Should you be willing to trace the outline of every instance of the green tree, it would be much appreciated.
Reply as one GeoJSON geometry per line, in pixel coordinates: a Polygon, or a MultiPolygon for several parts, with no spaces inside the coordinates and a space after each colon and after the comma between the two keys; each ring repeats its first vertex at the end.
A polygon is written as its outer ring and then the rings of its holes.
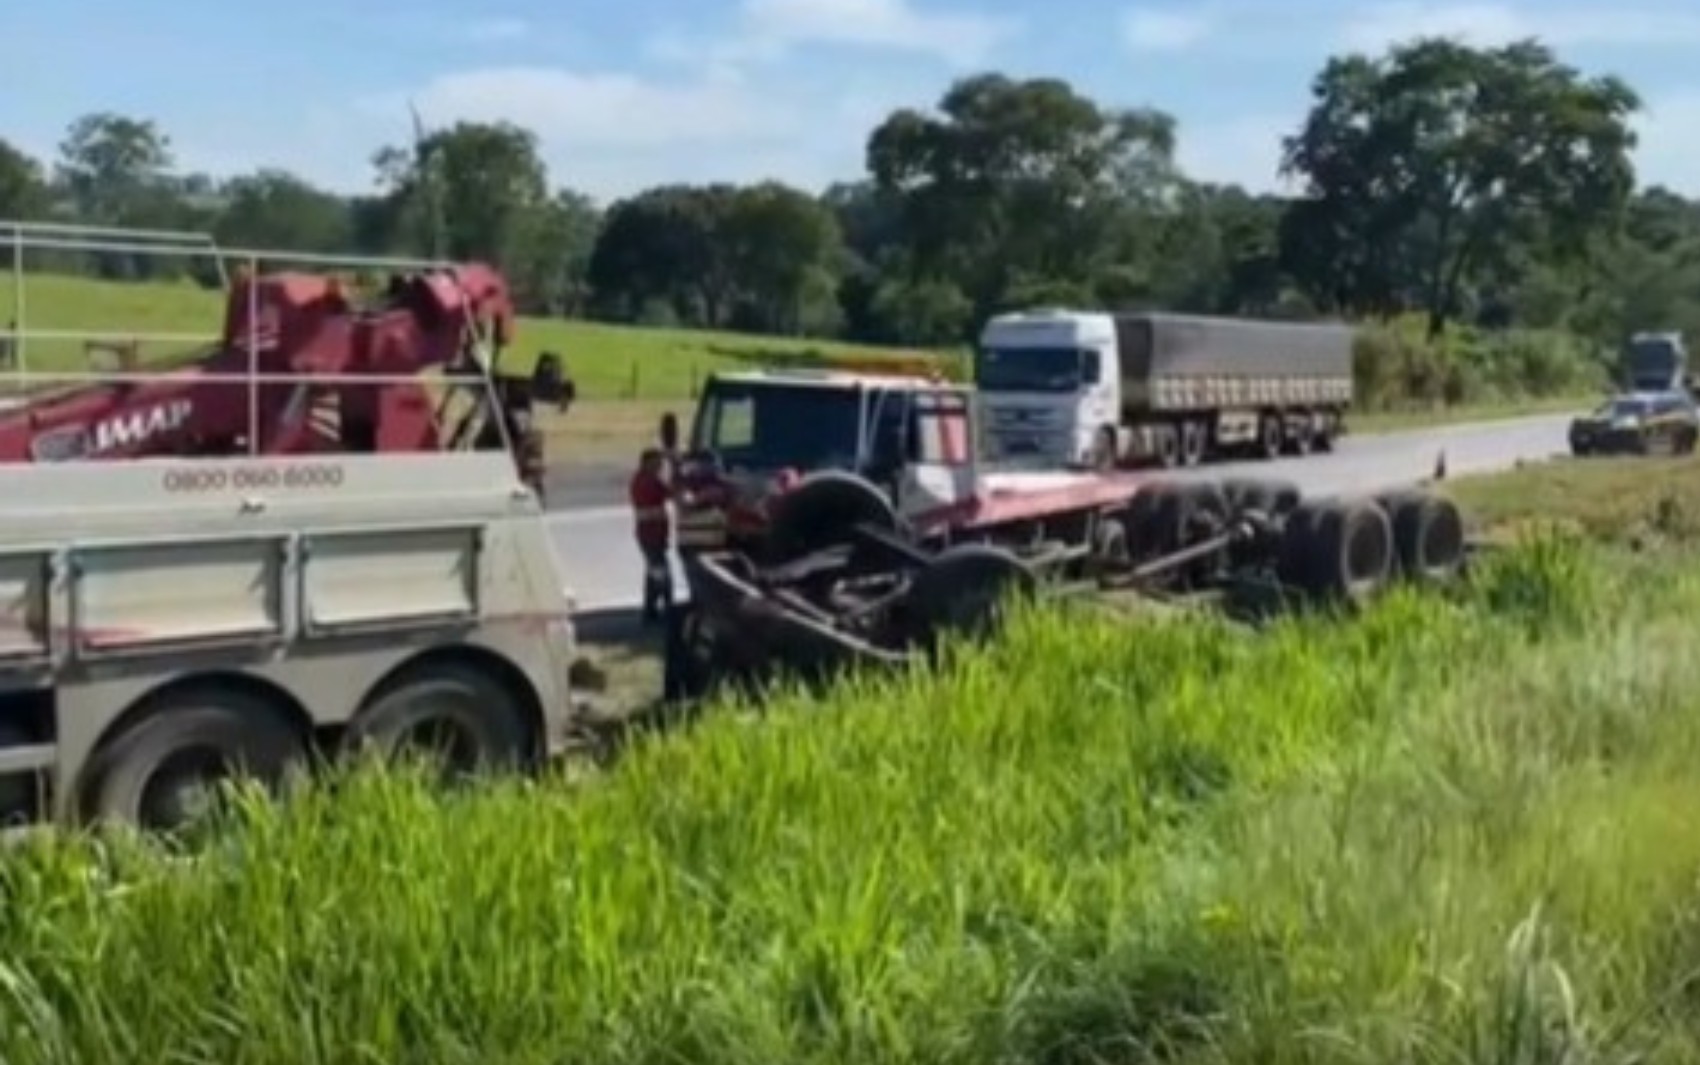
{"type": "Polygon", "coordinates": [[[871,134],[867,148],[867,166],[879,189],[902,196],[910,281],[945,280],[971,301],[974,317],[983,316],[1040,285],[1076,287],[1089,284],[1098,271],[1128,256],[1129,212],[1160,207],[1173,187],[1175,126],[1171,117],[1155,110],[1110,110],[1077,93],[1066,81],[1050,78],[1015,80],[1000,74],[981,74],[956,81],[941,98],[936,116],[905,108],[893,113],[871,134]]]}
{"type": "Polygon", "coordinates": [[[534,217],[527,223],[511,268],[515,276],[516,299],[528,311],[553,314],[574,314],[583,312],[588,294],[588,268],[601,222],[600,213],[587,197],[571,190],[560,190],[547,202],[538,207],[534,217]]]}
{"type": "Polygon", "coordinates": [[[843,253],[842,236],[833,213],[814,197],[773,181],[739,189],[729,205],[720,234],[743,306],[747,309],[745,324],[760,331],[791,335],[828,330],[837,327],[836,289],[843,253]]]}
{"type": "Polygon", "coordinates": [[[213,227],[220,244],[253,248],[321,252],[345,252],[353,246],[352,218],[347,201],[315,187],[291,174],[276,170],[266,170],[230,180],[222,190],[225,203],[213,227]]]}
{"type": "Polygon", "coordinates": [[[653,188],[610,206],[589,263],[589,280],[600,313],[629,321],[652,316],[657,305],[666,306],[671,320],[715,329],[726,324],[738,294],[730,250],[723,239],[725,224],[737,191],[731,184],[704,186],[670,185],[653,188]]]}
{"type": "Polygon", "coordinates": [[[36,160],[8,142],[0,139],[0,218],[21,220],[37,218],[45,209],[48,202],[47,188],[41,166],[36,160]]]}
{"type": "Polygon", "coordinates": [[[462,260],[482,260],[506,266],[532,237],[529,229],[540,221],[549,198],[548,176],[534,134],[510,123],[461,123],[426,136],[413,148],[386,147],[373,156],[380,184],[394,203],[399,233],[416,254],[462,260]]]}
{"type": "Polygon", "coordinates": [[[82,221],[109,224],[143,224],[149,207],[156,209],[169,198],[168,178],[175,161],[168,136],[152,121],[109,112],[82,115],[71,124],[61,144],[57,175],[82,221]]]}
{"type": "Polygon", "coordinates": [[[1411,304],[1426,310],[1432,335],[1463,310],[1468,285],[1506,272],[1520,249],[1535,247],[1551,262],[1581,259],[1596,236],[1614,226],[1633,184],[1629,118],[1639,105],[1636,94],[1617,78],[1585,79],[1533,40],[1481,51],[1446,39],[1422,39],[1395,48],[1379,60],[1357,55],[1331,59],[1312,85],[1313,106],[1299,133],[1285,140],[1282,173],[1304,179],[1308,195],[1285,218],[1283,256],[1313,296],[1350,310],[1385,313],[1411,304]]]}

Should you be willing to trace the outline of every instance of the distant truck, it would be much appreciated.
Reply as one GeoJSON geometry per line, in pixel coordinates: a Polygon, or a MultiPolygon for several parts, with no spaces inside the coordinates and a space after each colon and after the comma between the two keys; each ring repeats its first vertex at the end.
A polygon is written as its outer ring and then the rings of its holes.
{"type": "Polygon", "coordinates": [[[1189,466],[1238,450],[1268,457],[1329,449],[1345,429],[1344,416],[1353,399],[1353,330],[1345,325],[1143,313],[1110,313],[1049,309],[996,315],[984,326],[974,360],[975,383],[984,414],[986,456],[995,461],[1087,465],[1098,469],[1132,465],[1189,466]]]}
{"type": "Polygon", "coordinates": [[[1625,391],[1644,392],[1691,391],[1687,353],[1681,332],[1669,331],[1653,332],[1645,331],[1633,334],[1625,345],[1620,362],[1620,381],[1625,391]]]}

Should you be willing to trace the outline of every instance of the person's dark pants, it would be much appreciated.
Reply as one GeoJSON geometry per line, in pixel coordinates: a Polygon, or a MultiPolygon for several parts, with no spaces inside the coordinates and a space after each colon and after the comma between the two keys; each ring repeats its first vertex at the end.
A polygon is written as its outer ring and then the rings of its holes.
{"type": "Polygon", "coordinates": [[[652,622],[661,620],[673,600],[671,568],[667,548],[663,546],[640,545],[645,567],[642,603],[644,621],[652,622]]]}

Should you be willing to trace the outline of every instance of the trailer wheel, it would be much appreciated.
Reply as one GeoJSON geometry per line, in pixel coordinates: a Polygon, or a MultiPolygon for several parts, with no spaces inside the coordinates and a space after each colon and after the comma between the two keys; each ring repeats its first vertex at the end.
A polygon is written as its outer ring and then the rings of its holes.
{"type": "Polygon", "coordinates": [[[1260,417],[1258,429],[1258,452],[1264,459],[1273,460],[1281,455],[1284,444],[1284,427],[1279,414],[1265,414],[1260,417]]]}
{"type": "Polygon", "coordinates": [[[1182,464],[1187,467],[1197,467],[1203,460],[1207,444],[1208,428],[1204,422],[1192,419],[1182,421],[1179,427],[1182,464]]]}
{"type": "Polygon", "coordinates": [[[1098,471],[1109,471],[1115,469],[1119,462],[1119,452],[1116,431],[1112,426],[1102,426],[1095,435],[1091,458],[1091,466],[1098,471]]]}
{"type": "Polygon", "coordinates": [[[1321,501],[1303,501],[1286,516],[1277,553],[1276,574],[1281,583],[1303,594],[1312,594],[1317,582],[1317,547],[1320,523],[1330,504],[1321,501]]]}
{"type": "Polygon", "coordinates": [[[871,525],[888,532],[898,529],[898,517],[889,499],[869,481],[854,475],[836,471],[824,471],[811,475],[791,491],[779,497],[771,516],[766,540],[772,563],[783,563],[847,542],[847,532],[859,525],[871,525]]]}
{"type": "Polygon", "coordinates": [[[1314,441],[1314,428],[1310,417],[1307,413],[1303,419],[1294,429],[1288,443],[1288,450],[1294,455],[1300,457],[1308,456],[1313,449],[1314,441]]]}
{"type": "Polygon", "coordinates": [[[305,739],[270,701],[252,693],[224,685],[209,685],[170,692],[138,719],[101,743],[89,764],[81,793],[84,814],[93,820],[127,823],[147,831],[173,832],[193,826],[217,807],[217,788],[223,781],[246,778],[275,793],[306,763],[305,739]]]}
{"type": "Polygon", "coordinates": [[[484,770],[518,768],[527,762],[530,749],[527,715],[511,691],[482,669],[457,663],[435,663],[408,670],[379,687],[349,723],[341,741],[345,754],[372,753],[385,760],[418,755],[438,764],[449,779],[484,770]]]}
{"type": "Polygon", "coordinates": [[[1093,535],[1092,552],[1088,560],[1087,570],[1094,576],[1122,571],[1130,567],[1133,559],[1126,523],[1121,516],[1110,514],[1100,515],[1093,535]]]}
{"type": "Polygon", "coordinates": [[[956,634],[972,640],[982,639],[997,627],[1003,609],[1013,596],[1031,595],[1037,588],[1038,578],[1019,558],[1004,549],[978,544],[964,544],[946,550],[915,575],[902,603],[903,626],[910,640],[933,648],[944,634],[956,634]]]}
{"type": "Polygon", "coordinates": [[[1419,491],[1391,493],[1379,500],[1390,519],[1395,559],[1395,572],[1407,580],[1420,583],[1442,583],[1456,576],[1463,564],[1465,535],[1461,513],[1451,499],[1419,491]]]}
{"type": "Polygon", "coordinates": [[[1175,425],[1164,423],[1152,427],[1152,441],[1157,464],[1163,468],[1171,469],[1181,465],[1181,445],[1180,434],[1175,425]]]}
{"type": "Polygon", "coordinates": [[[1312,527],[1309,591],[1318,598],[1354,603],[1364,602],[1387,584],[1393,561],[1392,531],[1386,512],[1373,501],[1338,501],[1322,508],[1312,527]]]}

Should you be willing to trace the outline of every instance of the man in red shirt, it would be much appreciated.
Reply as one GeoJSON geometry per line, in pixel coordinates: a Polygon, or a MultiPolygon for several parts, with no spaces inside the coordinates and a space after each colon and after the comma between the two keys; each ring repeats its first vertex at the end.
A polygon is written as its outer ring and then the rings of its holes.
{"type": "Polygon", "coordinates": [[[629,484],[629,499],[634,512],[636,541],[644,558],[643,617],[646,623],[658,622],[672,601],[671,570],[668,554],[670,543],[670,520],[667,505],[671,492],[663,475],[664,455],[660,449],[650,448],[642,453],[638,467],[629,484]]]}

